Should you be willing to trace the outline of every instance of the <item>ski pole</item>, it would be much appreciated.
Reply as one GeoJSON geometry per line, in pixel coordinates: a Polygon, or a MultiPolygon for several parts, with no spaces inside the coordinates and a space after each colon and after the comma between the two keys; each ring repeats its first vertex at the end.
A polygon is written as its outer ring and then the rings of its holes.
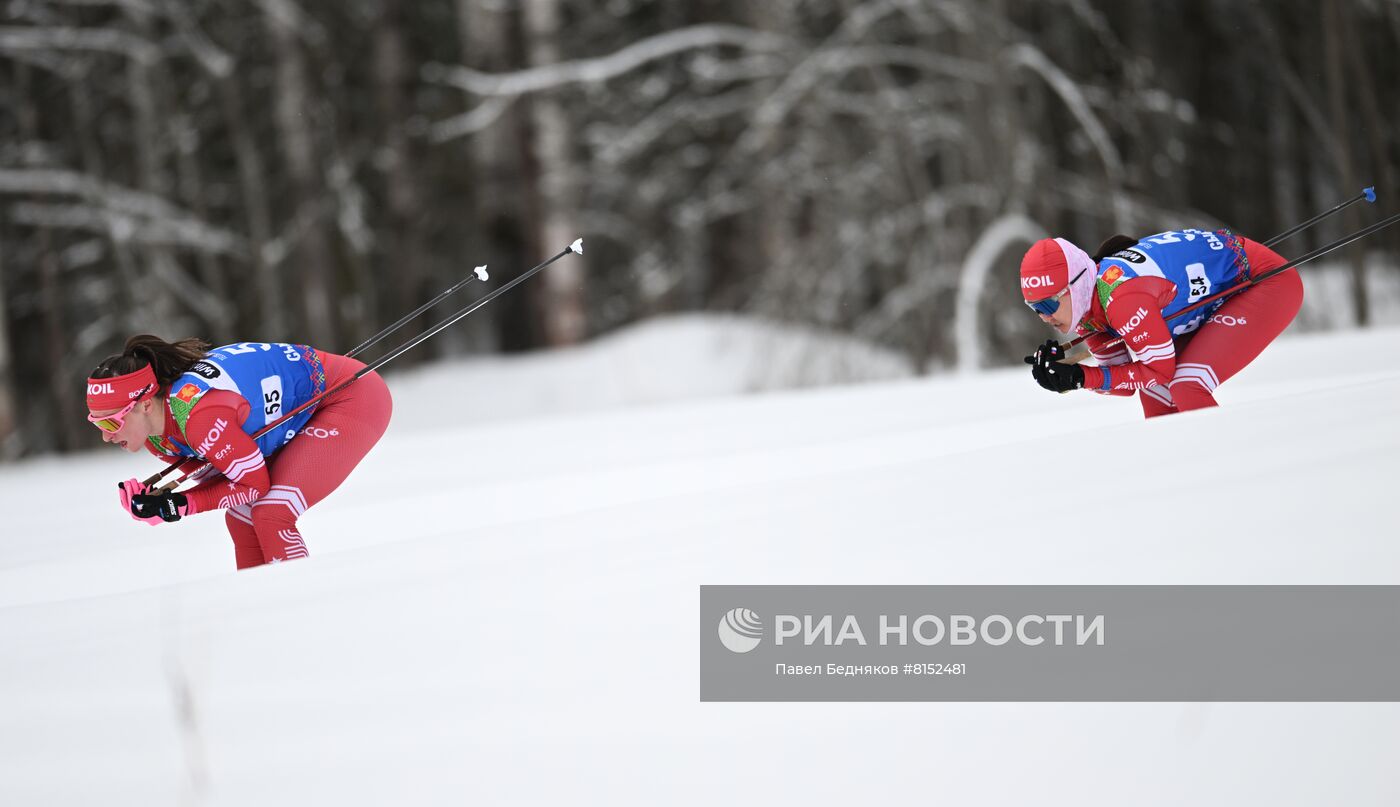
{"type": "Polygon", "coordinates": [[[1271,247],[1300,231],[1307,228],[1363,199],[1373,204],[1376,200],[1374,185],[1365,188],[1357,195],[1310,219],[1265,242],[1264,246],[1271,247]]]}
{"type": "Polygon", "coordinates": [[[582,254],[582,239],[580,238],[551,258],[530,269],[505,285],[487,295],[480,300],[434,326],[427,331],[391,352],[360,372],[356,377],[388,362],[472,313],[557,260],[570,253],[582,254]]]}
{"type": "MultiPolygon", "coordinates": [[[[337,385],[315,396],[251,435],[252,439],[256,440],[327,397],[347,387],[365,375],[378,369],[422,342],[445,329],[568,254],[582,254],[582,239],[580,238],[560,252],[532,268],[510,282],[448,318],[441,321],[425,332],[358,371],[353,376],[337,385]]],[[[209,465],[207,464],[184,473],[172,481],[161,483],[160,490],[171,490],[209,465]]],[[[146,481],[147,487],[160,482],[161,478],[179,468],[178,463],[163,470],[146,481]]]]}
{"type": "MultiPolygon", "coordinates": [[[[1311,261],[1393,224],[1400,220],[1400,212],[1344,237],[1255,277],[1209,296],[1174,313],[1173,318],[1191,312],[1222,298],[1239,292],[1268,278],[1311,261]]],[[[1084,341],[1088,335],[1080,336],[1061,346],[1062,351],[1067,354],[1070,349],[1084,341]]],[[[1104,345],[1105,348],[1122,342],[1121,338],[1104,345]]]]}
{"type": "Polygon", "coordinates": [[[371,337],[347,353],[347,357],[353,357],[387,337],[408,322],[434,306],[439,302],[462,288],[469,283],[478,279],[485,281],[489,279],[486,265],[475,267],[471,275],[434,297],[434,298],[371,337]]]}

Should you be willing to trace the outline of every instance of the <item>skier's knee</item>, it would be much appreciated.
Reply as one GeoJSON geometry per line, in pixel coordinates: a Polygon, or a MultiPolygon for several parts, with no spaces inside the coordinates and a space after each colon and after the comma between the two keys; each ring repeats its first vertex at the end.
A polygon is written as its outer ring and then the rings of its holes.
{"type": "Polygon", "coordinates": [[[305,508],[305,501],[299,489],[285,486],[274,486],[267,494],[253,503],[251,510],[252,522],[264,555],[269,562],[306,557],[307,551],[303,540],[297,528],[297,520],[305,508]]]}
{"type": "Polygon", "coordinates": [[[1172,398],[1178,411],[1185,411],[1218,405],[1210,388],[1199,379],[1191,378],[1173,380],[1170,386],[1172,398]]]}
{"type": "Polygon", "coordinates": [[[1151,418],[1177,412],[1168,387],[1164,385],[1155,385],[1142,388],[1139,392],[1141,404],[1146,418],[1151,418]]]}

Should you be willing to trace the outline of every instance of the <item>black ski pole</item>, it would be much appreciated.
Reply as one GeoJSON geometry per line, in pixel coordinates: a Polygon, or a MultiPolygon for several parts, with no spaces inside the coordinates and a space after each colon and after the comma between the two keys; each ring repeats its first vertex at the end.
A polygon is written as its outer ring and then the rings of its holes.
{"type": "Polygon", "coordinates": [[[1307,228],[1363,199],[1373,204],[1376,200],[1374,185],[1365,188],[1357,195],[1267,241],[1264,246],[1271,247],[1300,231],[1307,228]]]}
{"type": "Polygon", "coordinates": [[[470,314],[559,259],[570,253],[582,254],[582,239],[580,238],[556,255],[532,268],[505,285],[487,295],[480,300],[439,323],[365,368],[356,377],[385,364],[470,314]]]}
{"type": "MultiPolygon", "coordinates": [[[[407,323],[468,284],[478,279],[484,281],[489,279],[486,264],[474,268],[473,273],[437,295],[429,301],[369,338],[344,355],[352,358],[386,338],[407,323]]],[[[156,484],[165,476],[172,472],[176,466],[171,466],[145,479],[146,487],[151,487],[156,484]]]]}
{"type": "Polygon", "coordinates": [[[475,267],[472,274],[436,296],[432,299],[379,332],[347,353],[347,357],[353,357],[382,340],[410,321],[434,306],[441,301],[473,281],[478,279],[485,281],[489,279],[486,265],[475,267]]]}
{"type": "MultiPolygon", "coordinates": [[[[251,437],[256,440],[325,398],[345,388],[367,374],[374,371],[493,300],[512,288],[568,254],[583,254],[582,238],[578,238],[562,251],[525,272],[513,280],[450,317],[441,321],[427,331],[358,371],[350,378],[310,399],[254,433],[251,437]]],[[[206,465],[184,473],[172,481],[160,483],[161,478],[180,466],[173,465],[145,481],[148,487],[158,482],[162,490],[172,490],[190,477],[200,472],[206,465]]]]}
{"type": "Polygon", "coordinates": [[[1228,293],[1236,288],[1254,284],[1268,277],[1301,265],[1322,256],[1400,221],[1400,212],[1304,255],[1272,270],[1266,272],[1244,284],[1221,293],[1228,293]]]}

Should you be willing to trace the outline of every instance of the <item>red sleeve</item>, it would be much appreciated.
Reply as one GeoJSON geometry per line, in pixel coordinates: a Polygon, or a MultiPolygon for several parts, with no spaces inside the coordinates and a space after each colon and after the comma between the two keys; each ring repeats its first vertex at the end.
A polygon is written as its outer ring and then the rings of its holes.
{"type": "Polygon", "coordinates": [[[225,478],[210,481],[184,492],[189,501],[189,514],[224,508],[253,501],[265,494],[270,489],[270,479],[261,450],[240,425],[249,413],[249,403],[241,396],[225,390],[210,390],[194,407],[186,424],[185,435],[191,447],[225,478]]]}
{"type": "MultiPolygon", "coordinates": [[[[1124,294],[1120,290],[1111,300],[1105,312],[1108,325],[1122,336],[1122,346],[1134,360],[1106,367],[1085,367],[1085,388],[1112,394],[1129,394],[1144,387],[1168,384],[1175,372],[1176,356],[1174,342],[1162,316],[1157,296],[1145,291],[1130,291],[1124,294]]],[[[1108,350],[1101,342],[1100,350],[1108,350]]]]}

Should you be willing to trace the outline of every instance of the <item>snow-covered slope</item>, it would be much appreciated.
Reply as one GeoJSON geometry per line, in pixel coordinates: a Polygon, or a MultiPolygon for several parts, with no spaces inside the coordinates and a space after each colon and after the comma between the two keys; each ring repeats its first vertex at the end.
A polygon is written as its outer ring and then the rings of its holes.
{"type": "Polygon", "coordinates": [[[217,515],[151,529],[117,512],[113,484],[150,466],[125,454],[38,461],[0,469],[0,805],[612,803],[1397,804],[1400,707],[1395,704],[701,704],[698,699],[698,585],[710,583],[1400,583],[1400,546],[1392,502],[1400,468],[1400,330],[1284,339],[1220,392],[1222,409],[1144,423],[1135,402],[1041,392],[1020,371],[616,408],[482,423],[430,396],[461,381],[452,367],[396,382],[400,416],[383,442],[335,496],[302,519],[311,560],[237,574],[217,515]],[[443,428],[421,429],[412,412],[460,413],[443,428]],[[1146,517],[1135,531],[1112,525],[1146,517]]]}
{"type": "Polygon", "coordinates": [[[445,406],[463,408],[457,415],[479,422],[539,415],[574,414],[626,405],[659,403],[735,394],[913,377],[915,371],[908,358],[852,338],[729,314],[684,314],[653,318],[578,347],[520,355],[477,357],[397,374],[393,379],[396,399],[395,426],[402,429],[434,429],[445,406]]]}

